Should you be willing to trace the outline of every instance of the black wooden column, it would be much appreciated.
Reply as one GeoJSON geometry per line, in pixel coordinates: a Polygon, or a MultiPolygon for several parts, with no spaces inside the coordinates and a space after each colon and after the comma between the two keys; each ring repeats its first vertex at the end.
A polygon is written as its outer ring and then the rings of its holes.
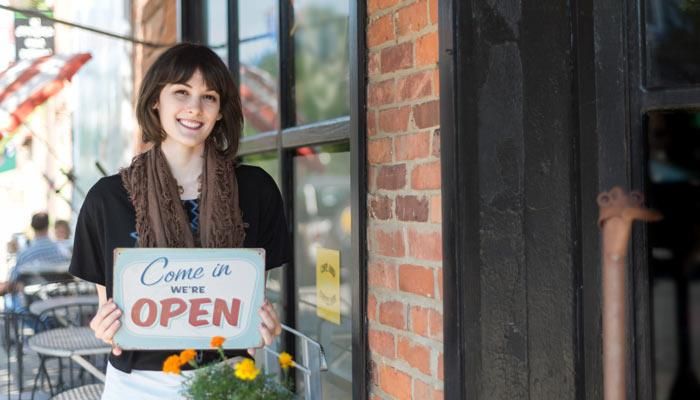
{"type": "Polygon", "coordinates": [[[532,0],[497,2],[473,0],[453,0],[440,3],[441,120],[445,307],[445,391],[447,399],[573,399],[582,395],[584,369],[580,349],[580,212],[578,81],[574,28],[577,15],[571,2],[532,0]]]}

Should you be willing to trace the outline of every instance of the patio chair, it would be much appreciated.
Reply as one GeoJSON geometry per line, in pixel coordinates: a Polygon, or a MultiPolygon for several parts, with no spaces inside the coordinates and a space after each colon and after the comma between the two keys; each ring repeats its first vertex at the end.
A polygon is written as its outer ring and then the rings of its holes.
{"type": "Polygon", "coordinates": [[[0,381],[0,385],[6,385],[2,393],[6,393],[8,399],[14,396],[21,396],[25,385],[25,379],[33,377],[33,371],[39,364],[38,355],[27,352],[26,343],[28,338],[36,332],[42,330],[43,326],[37,317],[25,312],[12,312],[5,311],[0,313],[0,330],[3,352],[0,364],[3,373],[0,381]]]}
{"type": "Polygon", "coordinates": [[[100,400],[102,393],[104,389],[104,384],[98,383],[100,384],[89,384],[65,391],[54,396],[49,399],[51,400],[100,400]]]}
{"type": "MultiPolygon", "coordinates": [[[[300,332],[292,328],[282,324],[282,329],[295,337],[299,346],[300,356],[295,362],[295,369],[303,374],[303,387],[304,399],[309,400],[322,398],[321,377],[321,372],[328,369],[326,358],[321,344],[300,332]]],[[[276,360],[280,353],[271,346],[265,346],[263,349],[265,353],[263,361],[265,371],[269,373],[279,373],[279,365],[276,360]]]]}

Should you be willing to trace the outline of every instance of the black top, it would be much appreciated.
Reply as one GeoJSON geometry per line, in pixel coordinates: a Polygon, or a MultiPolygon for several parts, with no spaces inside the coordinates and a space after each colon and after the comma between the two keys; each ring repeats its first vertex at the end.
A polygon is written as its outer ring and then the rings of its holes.
{"type": "MultiPolygon", "coordinates": [[[[136,243],[135,212],[119,175],[113,175],[99,180],[88,192],[79,214],[76,226],[70,273],[77,277],[106,287],[107,298],[112,298],[113,272],[113,249],[121,247],[134,247],[136,243]]],[[[289,261],[291,253],[281,195],[273,179],[263,170],[257,167],[240,165],[235,168],[239,187],[239,202],[243,220],[247,224],[244,248],[264,248],[266,253],[266,269],[277,267],[289,261]]],[[[128,372],[132,369],[149,370],[161,370],[164,359],[180,349],[171,351],[123,351],[120,356],[109,355],[111,364],[121,371],[128,372]]],[[[198,203],[188,200],[182,203],[189,215],[191,228],[195,231],[199,228],[198,203]]],[[[215,351],[205,351],[200,355],[202,363],[219,359],[215,351]]],[[[227,351],[227,356],[246,355],[245,351],[227,351]]]]}

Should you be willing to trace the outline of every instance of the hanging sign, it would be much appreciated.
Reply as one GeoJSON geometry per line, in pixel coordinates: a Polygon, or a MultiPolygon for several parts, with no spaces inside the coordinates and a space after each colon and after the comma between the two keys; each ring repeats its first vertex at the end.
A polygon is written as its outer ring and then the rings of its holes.
{"type": "Polygon", "coordinates": [[[261,318],[258,313],[264,299],[264,272],[265,258],[263,249],[199,249],[143,248],[115,249],[114,264],[113,299],[122,311],[121,326],[113,340],[123,349],[210,349],[210,339],[215,336],[225,336],[224,348],[246,349],[259,346],[261,342],[260,332],[261,318]]]}
{"type": "MultiPolygon", "coordinates": [[[[50,20],[34,16],[26,16],[20,13],[16,13],[14,31],[16,50],[16,60],[31,60],[40,57],[54,54],[54,42],[55,32],[54,23],[50,20]]],[[[53,14],[49,11],[45,11],[48,17],[53,14]]]]}
{"type": "Polygon", "coordinates": [[[317,316],[339,325],[340,323],[340,252],[336,250],[317,248],[316,264],[317,316]]]}

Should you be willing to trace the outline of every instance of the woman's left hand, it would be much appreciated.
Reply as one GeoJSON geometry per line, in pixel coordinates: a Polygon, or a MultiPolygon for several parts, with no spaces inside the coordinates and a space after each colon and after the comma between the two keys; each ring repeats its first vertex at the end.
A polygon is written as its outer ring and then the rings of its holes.
{"type": "MultiPolygon", "coordinates": [[[[278,315],[273,306],[269,301],[265,300],[259,311],[259,314],[262,319],[262,323],[259,329],[262,337],[262,342],[258,348],[268,345],[271,345],[275,338],[280,335],[282,330],[278,315]]],[[[256,348],[251,348],[247,351],[252,357],[255,353],[256,348]]]]}

